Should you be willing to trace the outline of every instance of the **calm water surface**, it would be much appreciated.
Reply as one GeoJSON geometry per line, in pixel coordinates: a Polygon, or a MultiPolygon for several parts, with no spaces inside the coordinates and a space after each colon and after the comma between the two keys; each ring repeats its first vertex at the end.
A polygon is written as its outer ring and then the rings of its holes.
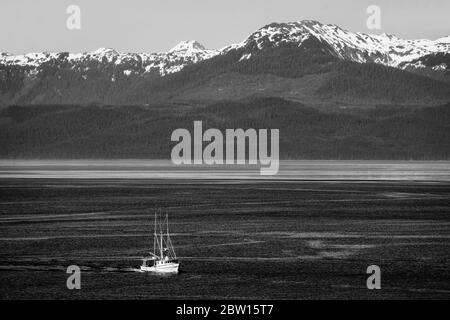
{"type": "Polygon", "coordinates": [[[263,181],[254,168],[173,168],[167,161],[133,161],[1,161],[0,167],[0,295],[2,299],[21,299],[62,298],[66,299],[181,298],[274,298],[317,299],[450,298],[450,187],[448,162],[406,162],[316,161],[283,162],[279,176],[263,181]],[[152,246],[152,226],[154,209],[167,208],[171,219],[172,240],[182,264],[180,275],[160,276],[137,272],[140,260],[152,246]],[[382,290],[371,291],[366,288],[366,268],[373,263],[382,268],[382,290]],[[82,270],[82,290],[66,289],[66,267],[76,263],[82,270]]]}

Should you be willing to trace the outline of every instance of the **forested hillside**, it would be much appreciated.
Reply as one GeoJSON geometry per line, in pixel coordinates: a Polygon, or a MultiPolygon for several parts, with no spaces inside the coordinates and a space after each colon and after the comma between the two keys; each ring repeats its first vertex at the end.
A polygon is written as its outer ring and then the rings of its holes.
{"type": "Polygon", "coordinates": [[[385,101],[396,103],[410,102],[419,101],[430,102],[438,100],[446,101],[450,100],[450,84],[423,76],[392,68],[370,63],[362,64],[342,61],[333,65],[324,83],[316,92],[323,97],[331,97],[345,99],[351,101],[356,98],[376,101],[384,97],[385,101]]]}
{"type": "Polygon", "coordinates": [[[0,158],[170,158],[170,152],[174,144],[169,138],[175,128],[187,128],[192,132],[193,120],[203,120],[203,128],[276,128],[280,129],[280,155],[282,159],[450,159],[450,105],[422,108],[395,108],[391,106],[375,109],[346,113],[326,113],[302,104],[276,98],[257,98],[235,102],[225,101],[202,107],[163,104],[147,106],[39,106],[12,106],[0,111],[0,158]]]}
{"type": "MultiPolygon", "coordinates": [[[[230,92],[238,92],[245,88],[247,97],[265,96],[268,90],[272,96],[305,101],[305,94],[310,102],[322,103],[325,99],[344,103],[350,102],[366,104],[391,103],[418,103],[435,105],[444,103],[450,100],[450,84],[444,81],[393,68],[371,63],[364,64],[339,60],[330,54],[324,45],[311,40],[299,48],[290,44],[255,52],[249,59],[241,60],[242,50],[234,51],[222,56],[218,56],[184,68],[179,72],[160,79],[145,79],[130,88],[126,100],[150,103],[155,100],[163,100],[181,101],[186,100],[185,91],[193,92],[189,96],[191,100],[206,102],[211,98],[211,83],[214,83],[215,94],[219,97],[224,88],[230,92]],[[292,91],[289,86],[284,90],[278,90],[274,93],[272,88],[278,88],[283,79],[302,79],[313,75],[318,79],[304,91],[292,91]],[[264,75],[277,76],[279,80],[261,83],[258,77],[264,75]],[[252,76],[242,83],[240,75],[252,76]],[[255,82],[261,85],[252,86],[255,82]]],[[[224,97],[228,100],[239,99],[243,96],[230,94],[224,97]]]]}

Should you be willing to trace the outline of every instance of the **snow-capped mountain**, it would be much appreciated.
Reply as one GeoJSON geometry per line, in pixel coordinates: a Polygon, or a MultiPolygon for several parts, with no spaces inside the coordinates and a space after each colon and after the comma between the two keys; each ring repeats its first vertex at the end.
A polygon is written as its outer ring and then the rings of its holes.
{"type": "MultiPolygon", "coordinates": [[[[25,66],[33,69],[51,60],[64,58],[75,67],[88,61],[111,63],[115,65],[130,65],[130,69],[126,73],[144,74],[153,72],[162,76],[179,71],[187,65],[211,58],[220,54],[225,54],[231,50],[244,49],[243,59],[249,59],[255,50],[262,50],[286,44],[297,44],[300,48],[306,39],[314,38],[329,46],[333,54],[341,59],[364,63],[371,62],[404,69],[425,68],[423,58],[432,55],[442,54],[446,55],[450,54],[450,36],[445,37],[434,40],[421,39],[417,40],[405,40],[389,34],[371,35],[358,32],[354,33],[331,24],[324,24],[310,19],[298,22],[286,23],[272,23],[257,30],[240,43],[230,45],[218,50],[209,50],[196,41],[182,41],[167,52],[163,53],[124,53],[108,48],[101,48],[93,52],[81,53],[31,53],[23,55],[0,54],[0,65],[12,65],[25,66]]],[[[438,61],[433,65],[427,65],[435,71],[450,71],[448,63],[438,61]]]]}
{"type": "MultiPolygon", "coordinates": [[[[0,65],[12,65],[25,66],[33,69],[53,59],[61,59],[62,57],[75,66],[90,60],[118,65],[127,64],[133,67],[125,73],[136,73],[141,74],[153,72],[162,76],[179,71],[188,65],[234,50],[242,48],[247,51],[243,54],[242,59],[250,59],[253,51],[282,45],[288,43],[301,46],[305,40],[315,38],[332,48],[332,53],[341,59],[364,63],[371,62],[404,69],[419,68],[425,67],[421,59],[429,55],[444,54],[450,54],[450,36],[434,40],[421,39],[417,40],[405,40],[389,34],[371,35],[358,32],[354,33],[331,24],[324,24],[310,19],[298,22],[286,23],[273,23],[265,26],[253,33],[242,42],[225,47],[219,50],[209,50],[196,41],[182,41],[167,52],[163,53],[124,53],[108,48],[101,48],[95,51],[86,53],[31,53],[23,55],[0,54],[0,65]]],[[[435,71],[449,70],[449,66],[444,62],[431,66],[435,71]]]]}
{"type": "MultiPolygon", "coordinates": [[[[0,105],[48,103],[61,104],[98,102],[103,103],[144,103],[155,100],[155,96],[161,100],[176,96],[182,91],[191,99],[198,99],[196,90],[203,93],[205,97],[220,96],[219,93],[229,92],[226,97],[234,97],[241,88],[238,80],[226,82],[221,77],[209,87],[199,89],[194,86],[207,84],[215,77],[237,74],[256,75],[274,75],[284,78],[301,78],[305,75],[312,74],[342,73],[342,69],[331,69],[341,62],[359,67],[372,67],[367,62],[408,71],[405,80],[413,72],[426,77],[425,81],[436,80],[440,83],[429,83],[429,88],[441,88],[446,93],[450,79],[450,36],[434,40],[405,40],[389,34],[373,35],[351,32],[334,25],[324,24],[310,20],[289,23],[272,23],[259,29],[240,42],[217,50],[209,50],[195,40],[181,42],[165,53],[125,53],[109,48],[101,48],[92,52],[78,53],[48,53],[44,52],[19,55],[0,53],[0,105]],[[216,85],[217,90],[211,90],[216,85]]],[[[266,89],[250,86],[251,90],[242,90],[249,94],[258,94],[266,89]]],[[[367,76],[363,82],[373,81],[366,68],[360,72],[367,76]]],[[[379,70],[378,81],[387,81],[385,72],[379,70]]],[[[311,89],[311,95],[321,91],[317,88],[311,89]]],[[[304,89],[291,92],[295,95],[302,93],[304,89]]],[[[329,84],[333,88],[337,88],[337,84],[329,84]]]]}
{"type": "Polygon", "coordinates": [[[72,65],[75,69],[89,62],[96,62],[115,65],[116,66],[129,66],[130,69],[123,70],[125,74],[136,74],[155,73],[162,76],[179,71],[185,66],[211,57],[217,54],[217,50],[209,50],[204,48],[201,44],[196,41],[183,41],[165,53],[154,53],[150,54],[144,53],[123,53],[110,48],[101,48],[92,52],[80,53],[49,53],[45,52],[37,53],[31,53],[23,55],[13,55],[6,53],[1,53],[0,58],[0,65],[26,67],[32,70],[44,64],[53,60],[66,61],[72,65]]]}
{"type": "MultiPolygon", "coordinates": [[[[417,40],[405,40],[389,34],[371,35],[358,32],[354,33],[343,29],[335,25],[322,23],[310,20],[305,20],[300,22],[286,23],[273,23],[263,27],[252,34],[241,43],[225,48],[227,50],[242,48],[247,49],[241,59],[247,59],[251,57],[252,51],[275,47],[285,44],[294,44],[301,47],[305,40],[314,38],[330,46],[332,54],[341,59],[362,63],[370,62],[403,69],[414,67],[418,68],[425,67],[420,59],[429,55],[444,54],[450,54],[450,36],[432,40],[423,39],[417,40]]],[[[440,63],[431,67],[435,70],[449,70],[450,66],[445,63],[440,63]]]]}

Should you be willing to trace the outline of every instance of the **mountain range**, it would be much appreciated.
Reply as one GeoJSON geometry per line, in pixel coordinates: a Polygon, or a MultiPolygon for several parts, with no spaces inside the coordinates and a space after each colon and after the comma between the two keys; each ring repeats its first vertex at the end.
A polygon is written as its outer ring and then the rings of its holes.
{"type": "Polygon", "coordinates": [[[435,100],[441,102],[449,98],[450,60],[450,36],[432,40],[404,40],[388,34],[372,35],[347,31],[335,25],[323,24],[316,21],[307,20],[293,23],[273,23],[260,28],[239,43],[230,45],[218,50],[209,50],[196,41],[182,41],[166,53],[122,53],[113,49],[103,48],[87,53],[33,53],[21,55],[0,54],[0,105],[48,103],[57,104],[88,103],[113,104],[146,104],[156,100],[201,101],[241,98],[249,96],[275,96],[302,101],[320,103],[325,97],[321,93],[333,87],[329,95],[346,102],[356,99],[358,103],[371,101],[386,103],[393,99],[410,102],[435,100]],[[360,83],[359,75],[369,71],[367,65],[376,65],[370,67],[375,74],[389,74],[388,79],[394,84],[412,73],[423,77],[412,77],[412,85],[405,82],[406,88],[399,88],[386,96],[384,92],[382,80],[356,92],[353,88],[335,88],[336,84],[342,85],[342,81],[360,83]],[[416,93],[415,88],[424,86],[433,90],[416,93]],[[366,94],[371,88],[376,92],[367,99],[366,94]],[[245,88],[245,94],[235,94],[240,88],[245,88]],[[410,72],[404,74],[389,69],[410,72]],[[415,91],[409,99],[409,90],[415,91]]]}
{"type": "Polygon", "coordinates": [[[280,157],[286,159],[450,159],[450,36],[432,40],[405,40],[389,34],[371,35],[347,31],[337,26],[306,20],[292,23],[272,23],[257,30],[242,41],[217,50],[209,50],[196,41],[182,41],[166,53],[125,53],[103,48],[87,53],[35,53],[22,55],[0,54],[0,158],[170,158],[170,133],[177,128],[190,128],[194,120],[203,120],[204,127],[227,128],[280,128],[280,157]]]}

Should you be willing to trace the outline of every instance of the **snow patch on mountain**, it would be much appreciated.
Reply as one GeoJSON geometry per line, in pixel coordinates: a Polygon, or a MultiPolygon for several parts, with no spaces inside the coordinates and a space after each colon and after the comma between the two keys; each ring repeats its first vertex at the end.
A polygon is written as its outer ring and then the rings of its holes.
{"type": "Polygon", "coordinates": [[[371,62],[399,68],[406,68],[408,64],[417,59],[426,55],[438,53],[450,53],[450,36],[441,38],[434,40],[421,39],[417,40],[409,40],[401,39],[391,34],[371,35],[359,32],[355,33],[345,30],[335,25],[329,24],[325,24],[312,20],[304,20],[304,21],[288,23],[273,23],[261,28],[252,34],[238,45],[234,45],[234,49],[242,48],[250,50],[257,48],[259,50],[269,47],[275,47],[287,43],[295,44],[301,46],[305,40],[314,37],[320,41],[329,45],[333,50],[335,55],[341,59],[364,63],[371,62]]]}
{"type": "Polygon", "coordinates": [[[156,73],[162,76],[179,71],[187,65],[199,62],[199,61],[210,58],[219,53],[217,50],[209,50],[204,48],[201,44],[196,41],[183,41],[166,53],[123,53],[111,48],[100,48],[92,52],[78,53],[49,53],[45,52],[39,53],[31,53],[23,55],[12,55],[5,53],[1,53],[0,58],[0,65],[15,65],[35,69],[52,60],[66,60],[75,68],[84,69],[82,66],[91,61],[95,61],[99,63],[104,63],[113,64],[117,66],[135,66],[135,69],[139,69],[142,74],[151,72],[156,73]]]}
{"type": "Polygon", "coordinates": [[[202,45],[198,42],[194,40],[189,40],[191,41],[183,41],[179,43],[167,52],[171,53],[183,51],[185,53],[189,53],[191,54],[206,51],[207,49],[202,45]]]}
{"type": "MultiPolygon", "coordinates": [[[[19,55],[12,55],[8,53],[0,53],[0,65],[19,66],[28,68],[29,74],[35,74],[37,69],[43,64],[52,60],[67,61],[75,69],[85,71],[90,62],[94,61],[100,64],[111,64],[139,74],[155,73],[162,76],[180,71],[186,66],[220,55],[226,54],[232,50],[242,49],[243,53],[240,60],[251,59],[255,50],[262,50],[286,44],[293,44],[300,47],[306,40],[314,38],[327,45],[338,58],[363,63],[371,62],[404,69],[427,68],[419,61],[422,57],[439,53],[450,54],[450,35],[434,40],[421,39],[417,40],[407,40],[399,38],[391,34],[371,35],[358,32],[354,33],[331,24],[325,24],[312,20],[305,20],[300,22],[282,23],[272,23],[257,30],[240,43],[232,44],[218,50],[209,50],[195,40],[181,41],[167,52],[159,53],[125,53],[109,48],[100,48],[92,52],[78,53],[50,53],[44,52],[19,55]]],[[[448,70],[449,66],[444,63],[429,67],[436,71],[448,70]]]]}

